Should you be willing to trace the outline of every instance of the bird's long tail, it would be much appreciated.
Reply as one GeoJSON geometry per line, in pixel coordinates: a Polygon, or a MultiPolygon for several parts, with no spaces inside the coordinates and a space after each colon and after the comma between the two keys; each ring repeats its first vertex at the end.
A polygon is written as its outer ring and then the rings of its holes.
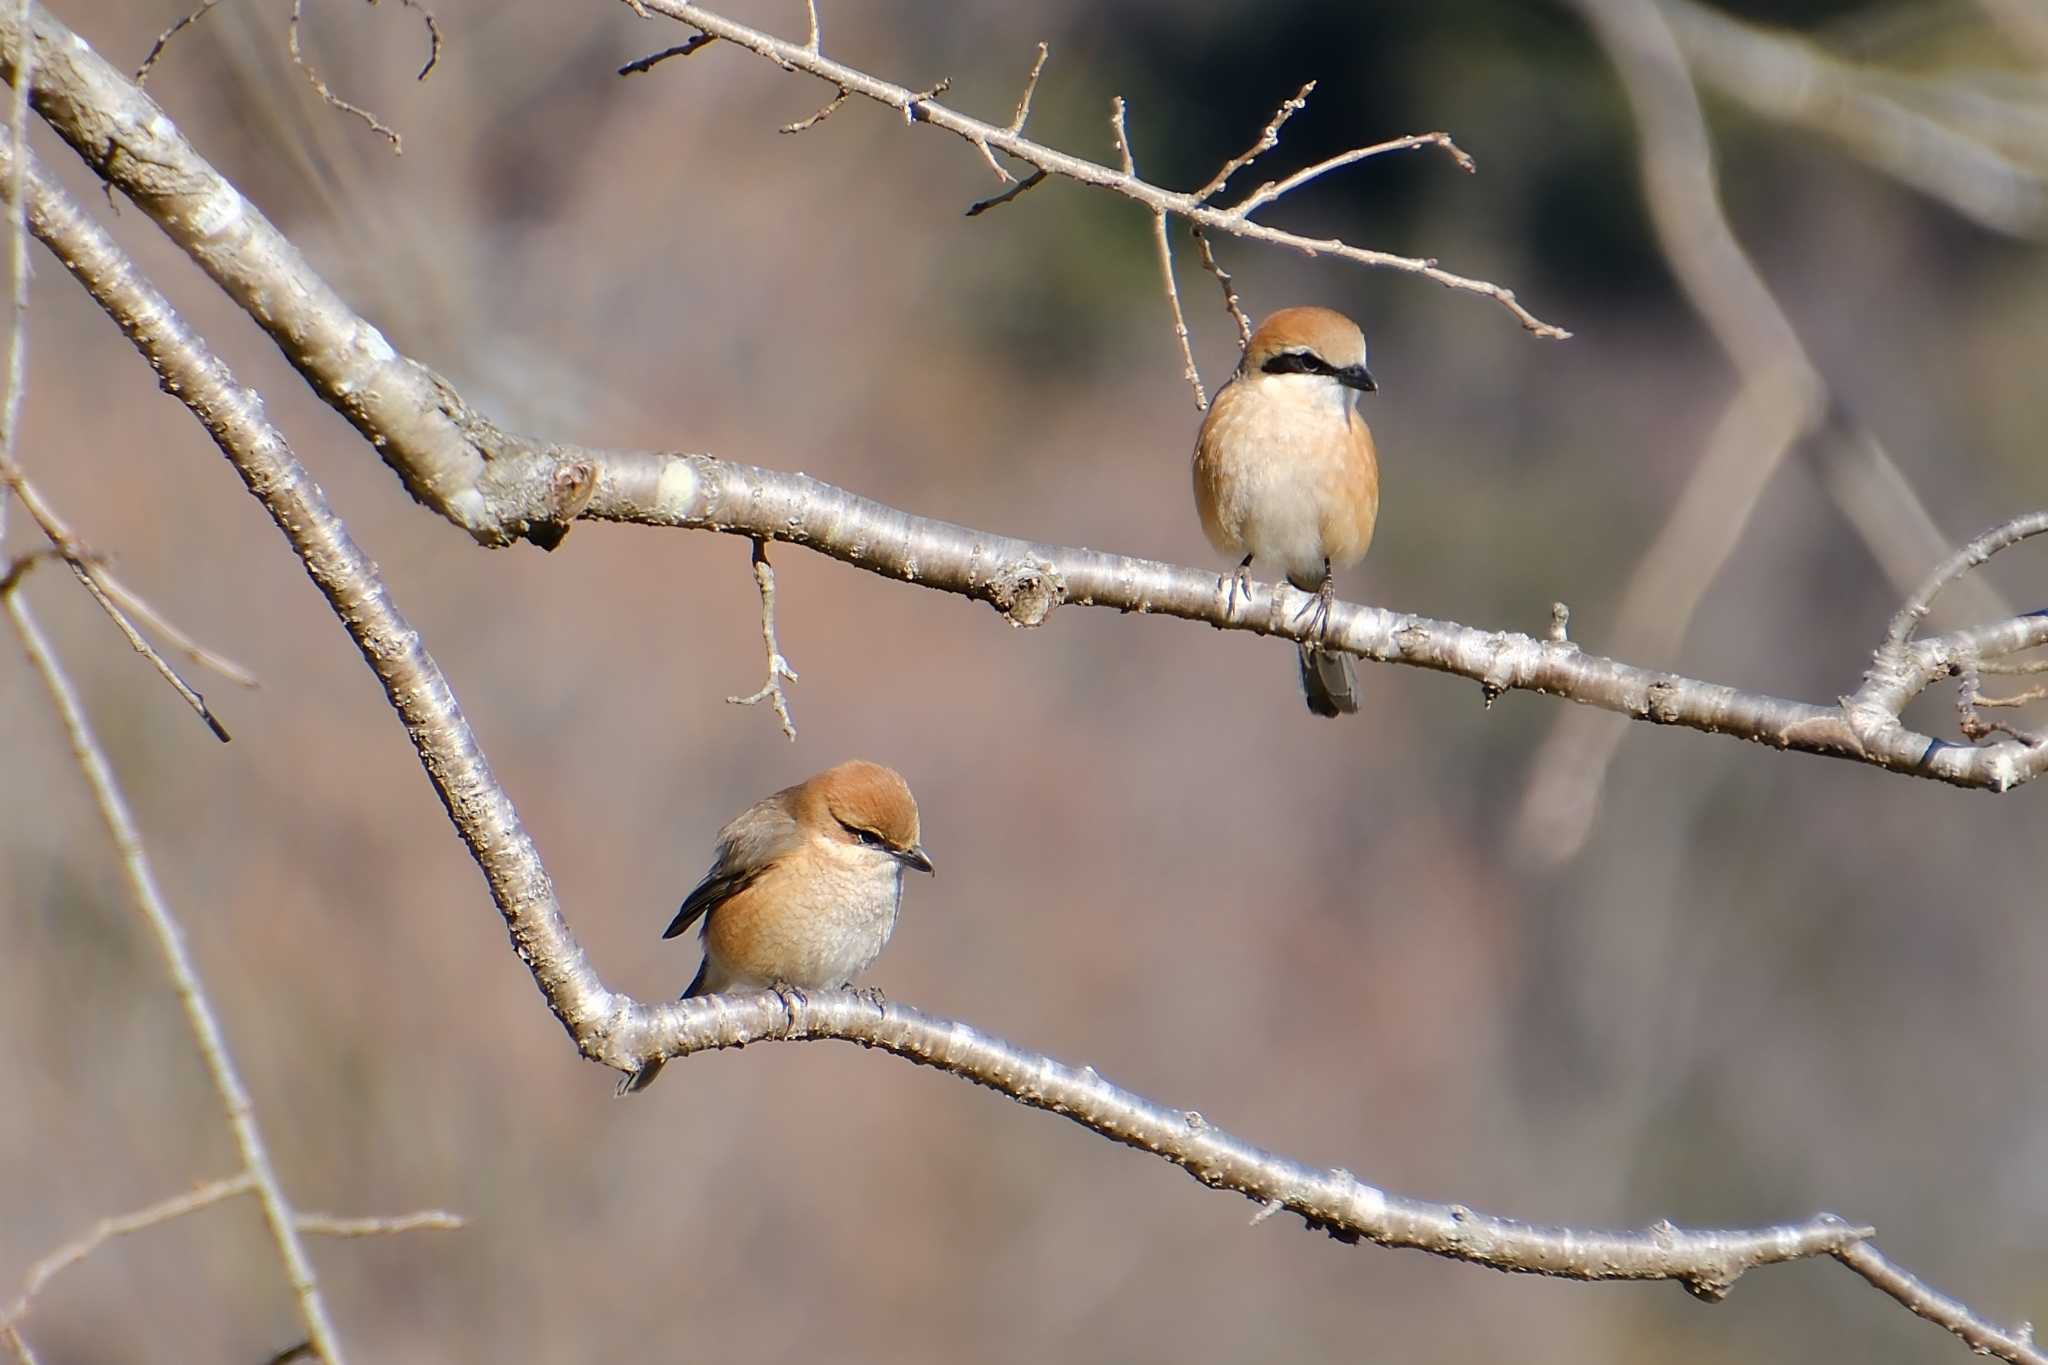
{"type": "Polygon", "coordinates": [[[1301,679],[1309,710],[1317,715],[1331,718],[1359,710],[1358,687],[1354,665],[1349,655],[1302,643],[1298,648],[1301,679]]]}

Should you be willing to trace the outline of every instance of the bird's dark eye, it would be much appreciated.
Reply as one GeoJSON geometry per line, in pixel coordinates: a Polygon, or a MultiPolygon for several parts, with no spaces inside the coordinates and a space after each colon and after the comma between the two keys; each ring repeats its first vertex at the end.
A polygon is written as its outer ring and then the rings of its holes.
{"type": "Polygon", "coordinates": [[[1260,368],[1267,374],[1286,374],[1303,373],[1325,375],[1332,373],[1332,367],[1318,356],[1308,352],[1293,351],[1279,353],[1267,359],[1260,368]]]}
{"type": "Polygon", "coordinates": [[[886,841],[878,834],[872,830],[856,827],[842,822],[842,826],[858,842],[866,846],[877,848],[887,848],[886,841]]]}

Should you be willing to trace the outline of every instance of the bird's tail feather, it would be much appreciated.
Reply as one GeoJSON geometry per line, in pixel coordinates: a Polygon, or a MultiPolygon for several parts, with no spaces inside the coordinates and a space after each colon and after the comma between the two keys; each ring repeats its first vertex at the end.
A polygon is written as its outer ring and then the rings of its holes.
{"type": "MultiPolygon", "coordinates": [[[[619,1098],[648,1088],[666,1064],[662,1059],[656,1059],[649,1062],[638,1071],[624,1076],[619,1083],[615,1093],[619,1098]]],[[[695,977],[680,998],[685,999],[708,993],[705,989],[709,961],[708,952],[705,961],[701,964],[695,977]]]]}
{"type": "Polygon", "coordinates": [[[1355,712],[1359,709],[1358,687],[1354,666],[1349,655],[1302,643],[1298,648],[1301,679],[1309,710],[1316,715],[1332,717],[1355,712]]]}

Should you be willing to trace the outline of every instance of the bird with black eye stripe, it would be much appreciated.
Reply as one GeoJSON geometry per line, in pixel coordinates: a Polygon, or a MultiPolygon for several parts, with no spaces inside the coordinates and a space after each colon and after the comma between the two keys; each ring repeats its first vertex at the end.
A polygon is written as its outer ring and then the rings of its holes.
{"type": "MultiPolygon", "coordinates": [[[[888,942],[897,920],[906,868],[931,873],[934,867],[921,842],[917,803],[900,773],[879,764],[852,759],[757,802],[721,829],[712,866],[685,899],[663,937],[677,937],[702,918],[703,961],[682,998],[745,990],[844,988],[872,965],[888,942]]],[[[658,1059],[621,1082],[619,1094],[638,1091],[650,1084],[663,1065],[658,1059]]]]}
{"type": "Polygon", "coordinates": [[[1321,646],[1334,593],[1334,573],[1359,562],[1372,540],[1379,501],[1378,467],[1372,434],[1356,408],[1358,393],[1376,391],[1362,332],[1349,318],[1324,307],[1294,307],[1275,312],[1253,333],[1234,377],[1218,392],[1201,425],[1193,457],[1194,496],[1204,532],[1217,550],[1242,557],[1230,586],[1230,604],[1249,589],[1250,566],[1259,559],[1278,569],[1296,588],[1317,594],[1309,606],[1309,638],[1298,645],[1300,677],[1310,711],[1331,717],[1358,710],[1357,682],[1350,656],[1321,646]]]}

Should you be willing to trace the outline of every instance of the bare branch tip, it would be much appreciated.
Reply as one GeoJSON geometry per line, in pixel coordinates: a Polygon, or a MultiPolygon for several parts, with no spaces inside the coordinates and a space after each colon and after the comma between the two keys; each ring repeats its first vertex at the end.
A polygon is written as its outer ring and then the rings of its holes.
{"type": "Polygon", "coordinates": [[[1047,172],[1040,168],[1002,193],[970,205],[964,216],[972,217],[1012,201],[1049,178],[1047,172]]]}
{"type": "Polygon", "coordinates": [[[777,130],[783,134],[795,134],[803,132],[823,122],[841,107],[850,96],[850,92],[843,86],[838,88],[834,98],[807,118],[782,126],[777,130]]]}
{"type": "Polygon", "coordinates": [[[678,44],[628,63],[618,69],[617,75],[624,76],[646,72],[659,63],[673,57],[687,57],[716,41],[711,35],[699,33],[678,44]]]}
{"type": "Polygon", "coordinates": [[[1030,70],[1022,93],[1013,113],[1013,117],[1006,130],[1010,136],[1020,135],[1028,116],[1035,90],[1049,55],[1049,44],[1041,40],[1037,45],[1037,54],[1030,70]]]}
{"type": "Polygon", "coordinates": [[[201,19],[218,4],[220,0],[201,0],[200,4],[175,22],[158,36],[144,60],[134,74],[133,80],[138,87],[145,86],[149,76],[171,40],[181,31],[201,19]]]}
{"type": "Polygon", "coordinates": [[[300,40],[303,0],[294,0],[288,26],[288,50],[293,62],[302,72],[323,101],[332,108],[356,118],[389,143],[395,155],[402,155],[402,140],[400,134],[383,123],[370,111],[335,94],[316,70],[304,57],[300,40]]]}

